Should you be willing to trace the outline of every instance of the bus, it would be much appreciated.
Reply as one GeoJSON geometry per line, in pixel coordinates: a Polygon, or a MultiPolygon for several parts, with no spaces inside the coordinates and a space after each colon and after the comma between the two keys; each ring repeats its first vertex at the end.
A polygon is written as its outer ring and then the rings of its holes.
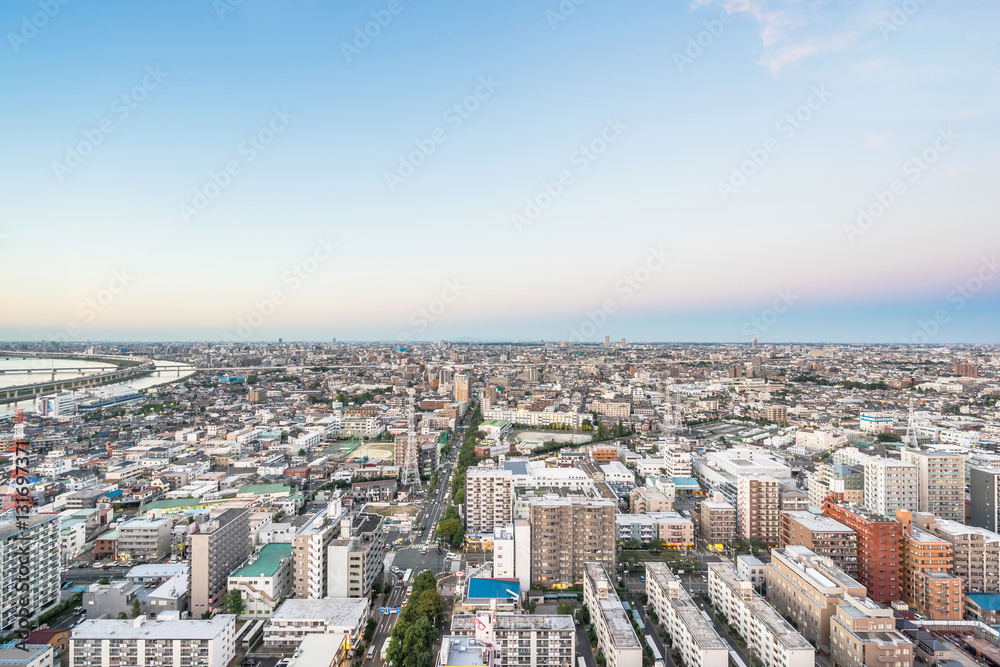
{"type": "Polygon", "coordinates": [[[655,661],[662,661],[662,657],[658,649],[650,635],[645,635],[645,640],[652,652],[655,661]]]}
{"type": "Polygon", "coordinates": [[[407,583],[410,581],[413,571],[412,569],[407,569],[402,580],[402,583],[407,583]]]}
{"type": "MultiPolygon", "coordinates": [[[[389,645],[391,640],[391,636],[387,637],[381,648],[380,657],[383,662],[385,662],[387,658],[387,653],[389,645]]],[[[374,650],[374,645],[371,649],[374,650]]]]}
{"type": "Polygon", "coordinates": [[[370,646],[366,654],[366,658],[365,659],[366,661],[374,659],[375,649],[376,648],[373,644],[372,646],[370,646]]]}

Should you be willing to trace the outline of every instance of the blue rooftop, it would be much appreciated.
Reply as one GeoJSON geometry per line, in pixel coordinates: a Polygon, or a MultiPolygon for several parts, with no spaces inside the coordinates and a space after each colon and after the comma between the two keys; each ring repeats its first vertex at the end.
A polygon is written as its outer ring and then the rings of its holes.
{"type": "Polygon", "coordinates": [[[696,489],[700,489],[700,486],[698,482],[695,478],[687,477],[675,477],[670,479],[674,484],[676,488],[682,490],[691,488],[696,489]]]}
{"type": "Polygon", "coordinates": [[[1000,610],[1000,595],[995,594],[975,593],[971,593],[966,596],[971,599],[982,609],[992,611],[1000,610]]]}
{"type": "Polygon", "coordinates": [[[512,599],[514,596],[507,590],[515,592],[520,597],[520,583],[516,580],[495,579],[487,578],[470,578],[468,588],[468,598],[484,598],[488,599],[492,598],[501,599],[499,598],[512,599]]]}
{"type": "Polygon", "coordinates": [[[123,494],[123,491],[120,489],[116,489],[104,495],[110,499],[115,498],[123,494]]]}

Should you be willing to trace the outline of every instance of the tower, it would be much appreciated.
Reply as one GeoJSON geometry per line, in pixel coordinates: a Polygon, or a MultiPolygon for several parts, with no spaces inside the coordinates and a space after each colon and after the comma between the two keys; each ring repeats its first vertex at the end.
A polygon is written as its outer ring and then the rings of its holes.
{"type": "Polygon", "coordinates": [[[409,389],[407,436],[405,454],[400,473],[400,483],[404,486],[408,486],[412,489],[420,489],[419,456],[415,439],[415,390],[409,389]]]}

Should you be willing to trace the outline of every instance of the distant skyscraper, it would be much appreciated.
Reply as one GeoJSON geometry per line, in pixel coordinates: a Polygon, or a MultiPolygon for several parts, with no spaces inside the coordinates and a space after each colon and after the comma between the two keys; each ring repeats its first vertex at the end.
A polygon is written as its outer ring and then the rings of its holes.
{"type": "Polygon", "coordinates": [[[604,341],[604,345],[605,347],[609,347],[610,345],[610,336],[608,335],[606,335],[604,341]]]}
{"type": "Polygon", "coordinates": [[[751,348],[754,348],[754,350],[757,346],[757,338],[755,337],[753,337],[751,343],[751,348]]]}
{"type": "Polygon", "coordinates": [[[469,377],[465,374],[456,374],[454,377],[454,397],[456,401],[467,403],[469,402],[469,377]]]}
{"type": "Polygon", "coordinates": [[[623,336],[621,339],[621,344],[623,347],[626,346],[626,340],[623,336]]]}

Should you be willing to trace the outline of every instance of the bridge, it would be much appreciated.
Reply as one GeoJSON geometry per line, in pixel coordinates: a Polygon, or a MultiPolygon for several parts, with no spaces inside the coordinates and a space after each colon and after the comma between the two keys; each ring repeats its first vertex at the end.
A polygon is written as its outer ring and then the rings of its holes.
{"type": "MultiPolygon", "coordinates": [[[[60,380],[55,379],[54,374],[49,382],[20,385],[0,388],[0,404],[13,403],[31,399],[44,394],[85,387],[122,382],[157,371],[153,360],[141,357],[119,356],[60,355],[59,358],[70,359],[82,359],[107,362],[116,366],[113,370],[108,370],[89,375],[60,380]]],[[[0,357],[43,357],[48,355],[33,353],[0,352],[0,357]]],[[[52,374],[52,369],[37,369],[42,372],[52,374]]]]}

